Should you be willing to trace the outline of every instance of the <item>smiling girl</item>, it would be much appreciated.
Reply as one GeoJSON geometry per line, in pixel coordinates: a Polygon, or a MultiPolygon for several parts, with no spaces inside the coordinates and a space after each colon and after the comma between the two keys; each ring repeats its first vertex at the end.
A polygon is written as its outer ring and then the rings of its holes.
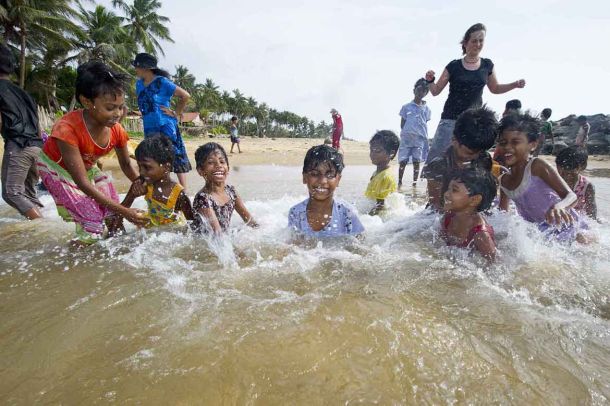
{"type": "Polygon", "coordinates": [[[138,173],[131,165],[127,146],[128,135],[119,122],[124,110],[124,87],[127,77],[112,70],[103,63],[95,61],[79,66],[75,86],[76,97],[84,108],[64,115],[54,126],[50,136],[43,148],[38,165],[39,172],[43,183],[55,201],[59,215],[66,221],[76,223],[77,241],[84,244],[91,244],[103,236],[106,223],[111,234],[116,231],[116,222],[110,221],[111,214],[117,214],[137,225],[144,225],[147,220],[139,210],[124,207],[119,204],[117,193],[109,177],[95,166],[97,160],[114,150],[124,174],[133,181],[138,177],[138,173]]]}
{"type": "Polygon", "coordinates": [[[581,223],[579,216],[571,207],[576,201],[577,197],[558,173],[550,164],[543,160],[530,156],[537,146],[540,125],[537,119],[526,114],[512,114],[502,119],[500,127],[500,133],[497,144],[497,149],[510,171],[500,177],[501,196],[500,209],[507,210],[509,199],[514,201],[517,210],[521,217],[530,222],[536,223],[542,232],[559,240],[570,241],[576,239],[581,242],[588,240],[580,231],[586,228],[586,224],[581,223]]]}
{"type": "Polygon", "coordinates": [[[254,227],[258,226],[233,186],[226,184],[229,171],[229,161],[225,149],[219,144],[211,142],[199,147],[195,153],[197,172],[205,179],[205,185],[195,196],[193,203],[193,208],[196,214],[194,228],[203,231],[210,231],[219,234],[228,230],[233,212],[236,211],[247,225],[254,227]]]}

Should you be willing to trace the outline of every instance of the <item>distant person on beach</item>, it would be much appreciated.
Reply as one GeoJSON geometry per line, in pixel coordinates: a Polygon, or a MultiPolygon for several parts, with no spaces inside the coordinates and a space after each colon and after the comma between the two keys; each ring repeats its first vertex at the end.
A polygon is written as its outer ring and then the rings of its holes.
{"type": "Polygon", "coordinates": [[[451,145],[445,152],[443,156],[437,157],[430,161],[421,174],[427,181],[428,206],[437,211],[443,211],[444,205],[444,195],[448,188],[452,173],[458,170],[469,168],[478,168],[492,172],[495,176],[499,176],[499,166],[492,159],[487,151],[494,145],[498,132],[498,122],[493,111],[485,107],[475,109],[469,109],[462,113],[456,121],[454,134],[451,145]]]}
{"type": "Polygon", "coordinates": [[[442,221],[441,235],[449,245],[476,250],[485,258],[491,260],[495,259],[496,253],[496,247],[493,227],[489,225],[481,213],[489,209],[497,194],[497,182],[491,172],[478,168],[460,170],[452,173],[447,190],[444,194],[444,215],[442,221]]]}
{"type": "Polygon", "coordinates": [[[76,244],[91,244],[105,236],[105,225],[110,236],[121,230],[116,216],[121,216],[140,227],[149,221],[140,210],[127,208],[119,204],[118,196],[110,177],[96,166],[96,161],[114,149],[122,171],[127,178],[134,182],[140,176],[131,163],[127,146],[128,135],[119,122],[123,113],[124,99],[124,87],[128,79],[127,75],[112,70],[102,62],[92,61],[78,67],[75,88],[75,96],[84,108],[66,114],[56,122],[39,158],[38,167],[42,181],[56,203],[58,213],[66,222],[74,222],[76,226],[76,244]]]}
{"type": "Polygon", "coordinates": [[[573,207],[576,211],[593,219],[597,219],[597,207],[595,199],[595,189],[593,184],[581,173],[586,169],[588,161],[588,154],[585,148],[575,146],[571,146],[560,151],[555,159],[557,170],[563,179],[576,195],[577,201],[573,207]]]}
{"type": "Polygon", "coordinates": [[[10,81],[9,76],[15,69],[15,62],[11,51],[5,44],[0,44],[0,104],[1,132],[4,142],[4,151],[1,170],[2,198],[22,215],[30,220],[42,217],[39,207],[43,206],[37,197],[36,186],[39,176],[35,165],[43,144],[38,118],[37,105],[29,95],[10,81]]]}
{"type": "Polygon", "coordinates": [[[505,164],[511,170],[500,177],[501,196],[499,209],[508,210],[509,199],[513,201],[520,216],[529,222],[537,224],[540,231],[548,238],[569,242],[576,240],[580,242],[587,242],[587,238],[583,232],[587,227],[572,206],[577,201],[577,197],[559,174],[556,169],[544,160],[529,155],[535,149],[540,131],[540,125],[539,120],[526,114],[511,114],[502,119],[500,126],[498,142],[498,149],[503,156],[505,164]]]}
{"type": "Polygon", "coordinates": [[[302,177],[303,184],[307,186],[309,197],[289,210],[288,221],[289,228],[299,236],[313,238],[319,238],[348,236],[356,236],[364,233],[364,228],[359,219],[354,208],[342,201],[334,198],[335,189],[339,186],[342,171],[344,167],[342,154],[335,149],[326,145],[319,145],[311,148],[307,151],[304,161],[302,177]]]}
{"type": "Polygon", "coordinates": [[[136,75],[139,79],[136,83],[136,91],[139,108],[142,114],[145,137],[163,134],[170,138],[174,146],[175,156],[172,172],[175,172],[181,185],[186,188],[186,173],[192,169],[182,137],[180,133],[179,124],[185,107],[190,97],[189,93],[172,82],[168,72],[157,67],[157,59],[150,54],[139,53],[132,63],[135,68],[136,75]],[[175,110],[170,110],[170,102],[173,97],[179,98],[175,110]]]}
{"type": "Polygon", "coordinates": [[[538,140],[538,145],[532,155],[536,157],[539,155],[545,144],[550,137],[552,147],[554,144],[554,138],[552,126],[552,122],[548,121],[553,111],[549,108],[544,108],[540,115],[541,125],[540,132],[540,136],[538,140]]]}
{"type": "Polygon", "coordinates": [[[330,112],[332,116],[333,120],[333,128],[331,137],[332,141],[332,147],[339,150],[340,146],[340,141],[343,136],[343,125],[342,118],[338,111],[333,108],[330,112]]]}
{"type": "Polygon", "coordinates": [[[401,188],[405,169],[410,159],[413,164],[413,185],[415,187],[419,176],[420,166],[420,162],[425,161],[427,157],[428,145],[428,134],[427,123],[431,117],[431,111],[423,99],[428,93],[428,84],[425,79],[421,78],[415,84],[413,92],[414,94],[414,99],[402,107],[399,113],[401,118],[400,147],[398,154],[399,167],[398,188],[401,188]]]}
{"type": "Polygon", "coordinates": [[[205,179],[205,185],[195,196],[193,202],[193,208],[195,212],[195,220],[193,226],[197,231],[218,235],[228,231],[233,213],[235,210],[249,227],[259,227],[234,187],[226,183],[230,170],[228,157],[224,148],[219,144],[211,142],[199,147],[195,153],[195,157],[197,172],[205,179]]]}
{"type": "Polygon", "coordinates": [[[576,120],[579,126],[579,127],[575,141],[575,145],[581,147],[586,147],[586,143],[588,142],[589,133],[590,129],[590,124],[589,124],[586,116],[582,115],[578,116],[576,120]]]}
{"type": "Polygon", "coordinates": [[[174,158],[174,149],[171,141],[166,135],[159,135],[146,138],[135,148],[135,156],[139,167],[140,179],[132,184],[121,205],[130,208],[137,197],[144,196],[148,209],[147,216],[149,220],[148,227],[160,226],[174,224],[186,226],[188,220],[194,220],[191,203],[180,184],[171,180],[170,175],[174,158]]]}
{"type": "Polygon", "coordinates": [[[502,117],[504,117],[510,114],[520,114],[521,112],[522,105],[521,101],[517,99],[512,99],[514,100],[509,100],[505,105],[505,109],[502,115],[502,117]]]}
{"type": "Polygon", "coordinates": [[[371,139],[369,143],[370,149],[370,158],[373,165],[376,165],[376,169],[370,179],[369,183],[365,192],[365,196],[373,201],[375,205],[368,214],[370,215],[376,215],[385,209],[385,199],[392,193],[396,192],[397,188],[396,180],[390,171],[390,162],[396,155],[399,149],[400,141],[398,137],[394,132],[387,130],[383,130],[377,132],[371,139]]]}
{"type": "Polygon", "coordinates": [[[238,119],[235,115],[231,119],[230,130],[230,134],[231,146],[230,153],[233,153],[234,146],[237,145],[238,151],[240,153],[241,153],[240,144],[240,139],[238,129],[238,119]]]}
{"type": "Polygon", "coordinates": [[[449,82],[449,95],[445,104],[428,156],[427,163],[443,154],[449,145],[454,134],[453,130],[458,116],[467,109],[481,106],[483,89],[486,85],[492,94],[502,94],[517,88],[524,88],[525,80],[521,79],[508,84],[499,84],[493,62],[489,59],[479,57],[483,47],[486,34],[486,28],[483,24],[479,23],[470,27],[465,33],[461,43],[463,57],[452,61],[446,67],[435,84],[435,72],[431,70],[426,73],[426,79],[429,84],[430,91],[433,96],[439,95],[449,82]]]}

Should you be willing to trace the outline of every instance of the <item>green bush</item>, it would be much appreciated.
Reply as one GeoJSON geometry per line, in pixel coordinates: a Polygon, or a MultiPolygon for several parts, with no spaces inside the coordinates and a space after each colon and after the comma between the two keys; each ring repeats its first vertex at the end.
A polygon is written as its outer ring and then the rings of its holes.
{"type": "Polygon", "coordinates": [[[221,125],[219,125],[211,129],[211,133],[214,135],[227,134],[227,131],[225,127],[221,125]]]}

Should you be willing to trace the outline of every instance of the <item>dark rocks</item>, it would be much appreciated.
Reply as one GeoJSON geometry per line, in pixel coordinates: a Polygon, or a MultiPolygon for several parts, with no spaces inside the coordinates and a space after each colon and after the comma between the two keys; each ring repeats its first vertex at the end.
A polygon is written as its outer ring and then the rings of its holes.
{"type": "MultiPolygon", "coordinates": [[[[590,127],[589,138],[587,144],[587,148],[590,154],[606,154],[610,153],[610,115],[598,114],[587,116],[590,127]]],[[[555,147],[549,146],[551,142],[547,140],[542,152],[546,153],[551,152],[556,155],[561,149],[574,144],[579,127],[576,121],[577,115],[571,115],[557,121],[552,121],[555,141],[555,147]]]]}

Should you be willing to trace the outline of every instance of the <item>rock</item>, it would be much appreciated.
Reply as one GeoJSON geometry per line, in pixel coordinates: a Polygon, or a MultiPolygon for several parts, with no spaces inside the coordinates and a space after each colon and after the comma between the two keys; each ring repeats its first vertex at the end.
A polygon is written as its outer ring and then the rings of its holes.
{"type": "Polygon", "coordinates": [[[555,141],[554,147],[553,145],[552,148],[552,153],[553,155],[557,155],[559,152],[568,147],[568,146],[565,142],[559,141],[555,141]]]}
{"type": "MultiPolygon", "coordinates": [[[[598,114],[587,116],[587,119],[591,127],[590,130],[589,141],[586,146],[590,153],[610,153],[610,115],[598,114]]],[[[552,121],[556,148],[553,149],[553,154],[555,154],[564,148],[561,144],[569,145],[573,145],[579,128],[578,124],[576,121],[577,115],[573,114],[556,121],[552,121]]]]}
{"type": "Polygon", "coordinates": [[[589,141],[586,145],[588,153],[591,154],[608,154],[609,150],[609,145],[607,141],[605,140],[601,140],[597,139],[599,140],[593,140],[589,141]]]}

